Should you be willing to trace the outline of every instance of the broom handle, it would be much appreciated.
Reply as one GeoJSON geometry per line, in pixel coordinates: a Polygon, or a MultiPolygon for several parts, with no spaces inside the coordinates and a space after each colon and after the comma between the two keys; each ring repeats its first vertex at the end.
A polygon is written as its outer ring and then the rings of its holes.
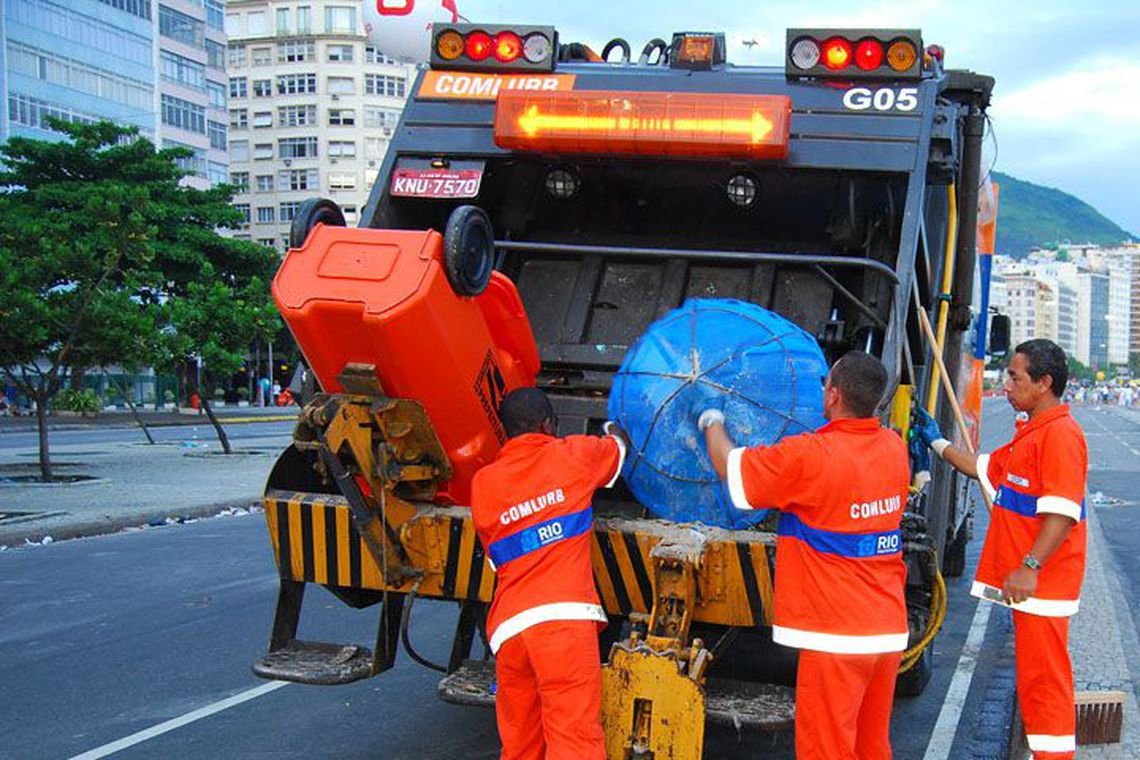
{"type": "MultiPolygon", "coordinates": [[[[932,328],[925,311],[919,303],[917,309],[920,325],[931,347],[932,354],[937,365],[942,386],[950,403],[957,425],[962,434],[963,441],[967,450],[970,454],[977,454],[970,437],[961,408],[959,404],[932,328]]],[[[984,487],[980,487],[984,501],[988,510],[992,510],[992,502],[984,487]]]]}

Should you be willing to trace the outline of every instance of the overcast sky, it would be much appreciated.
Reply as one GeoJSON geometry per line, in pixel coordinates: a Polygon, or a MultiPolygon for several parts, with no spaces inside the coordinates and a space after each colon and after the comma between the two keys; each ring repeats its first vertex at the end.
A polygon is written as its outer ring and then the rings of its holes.
{"type": "Polygon", "coordinates": [[[562,42],[583,41],[598,50],[615,35],[629,40],[635,56],[647,40],[687,29],[723,31],[727,37],[730,63],[782,66],[785,28],[819,26],[921,28],[925,44],[939,43],[946,49],[946,65],[992,75],[997,79],[991,111],[997,139],[996,169],[1027,181],[1060,189],[1081,199],[1136,236],[1140,234],[1140,3],[1133,0],[956,0],[815,1],[809,4],[747,0],[483,0],[456,0],[460,13],[473,21],[555,25],[562,42]],[[748,49],[742,42],[753,38],[758,44],[748,49]]]}

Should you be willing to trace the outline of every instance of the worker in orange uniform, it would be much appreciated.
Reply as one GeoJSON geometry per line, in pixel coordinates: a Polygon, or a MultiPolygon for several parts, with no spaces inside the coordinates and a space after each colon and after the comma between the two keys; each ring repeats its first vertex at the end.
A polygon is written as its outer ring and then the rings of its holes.
{"type": "Polygon", "coordinates": [[[1085,494],[1088,459],[1084,433],[1061,400],[1069,376],[1064,351],[1050,340],[1037,339],[1018,344],[1008,367],[1005,393],[1013,408],[1029,417],[1019,428],[1010,442],[989,454],[974,455],[944,439],[933,419],[921,409],[916,436],[962,474],[976,478],[993,500],[993,510],[972,590],[973,595],[1013,607],[1017,690],[1029,747],[1034,758],[1056,760],[1075,757],[1075,715],[1073,673],[1068,653],[1068,618],[1077,612],[1086,556],[1085,494]]]}
{"type": "Polygon", "coordinates": [[[906,446],[898,433],[882,427],[875,413],[886,386],[887,374],[879,359],[862,352],[849,352],[833,365],[824,388],[824,416],[829,422],[815,432],[788,437],[769,447],[736,448],[725,428],[724,412],[709,407],[698,418],[715,471],[727,484],[733,506],[740,509],[771,507],[781,510],[777,533],[773,641],[799,650],[795,720],[796,757],[800,760],[890,759],[889,723],[901,654],[909,640],[904,591],[906,571],[902,557],[901,520],[907,501],[910,474],[906,446]]]}
{"type": "Polygon", "coordinates": [[[496,657],[496,715],[504,760],[533,758],[605,760],[604,737],[600,721],[601,679],[598,632],[608,621],[596,591],[591,561],[592,499],[596,489],[612,486],[618,478],[627,448],[623,433],[612,423],[607,423],[608,435],[555,437],[555,415],[546,394],[536,388],[522,388],[506,394],[498,412],[508,439],[495,460],[475,474],[472,486],[472,511],[475,528],[497,575],[497,585],[486,623],[490,647],[496,657]]]}

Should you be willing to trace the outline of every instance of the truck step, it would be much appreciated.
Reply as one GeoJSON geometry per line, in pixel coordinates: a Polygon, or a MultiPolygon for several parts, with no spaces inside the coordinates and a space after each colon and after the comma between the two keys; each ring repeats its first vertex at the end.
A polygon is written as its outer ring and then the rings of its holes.
{"type": "Polygon", "coordinates": [[[283,647],[267,654],[253,664],[253,673],[262,678],[317,685],[330,685],[345,684],[370,677],[372,673],[373,661],[372,652],[366,647],[307,641],[292,639],[283,647]]]}
{"type": "MultiPolygon", "coordinates": [[[[791,729],[794,723],[795,691],[789,687],[724,679],[709,679],[706,685],[706,720],[710,723],[754,730],[776,732],[791,729]]],[[[443,701],[461,705],[493,707],[495,698],[492,688],[494,680],[494,666],[492,662],[468,660],[458,669],[439,681],[438,694],[443,701]]]]}

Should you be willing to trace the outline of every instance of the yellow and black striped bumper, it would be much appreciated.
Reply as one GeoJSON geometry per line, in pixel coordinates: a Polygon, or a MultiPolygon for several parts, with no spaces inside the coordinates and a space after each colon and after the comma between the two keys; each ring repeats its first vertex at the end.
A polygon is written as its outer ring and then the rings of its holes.
{"type": "MultiPolygon", "coordinates": [[[[697,591],[696,621],[742,627],[772,625],[774,535],[749,531],[730,531],[697,525],[679,526],[664,521],[599,518],[595,523],[592,557],[598,591],[609,614],[625,616],[632,612],[649,613],[653,597],[653,547],[679,532],[697,531],[706,534],[700,564],[696,569],[697,591]]],[[[351,521],[349,506],[342,496],[269,490],[264,498],[265,513],[281,577],[324,585],[381,590],[386,588],[379,568],[351,521]]],[[[410,564],[424,574],[418,594],[437,598],[491,601],[495,579],[478,540],[467,507],[428,507],[397,529],[410,564]]],[[[412,579],[387,587],[392,591],[409,591],[412,579]]]]}

